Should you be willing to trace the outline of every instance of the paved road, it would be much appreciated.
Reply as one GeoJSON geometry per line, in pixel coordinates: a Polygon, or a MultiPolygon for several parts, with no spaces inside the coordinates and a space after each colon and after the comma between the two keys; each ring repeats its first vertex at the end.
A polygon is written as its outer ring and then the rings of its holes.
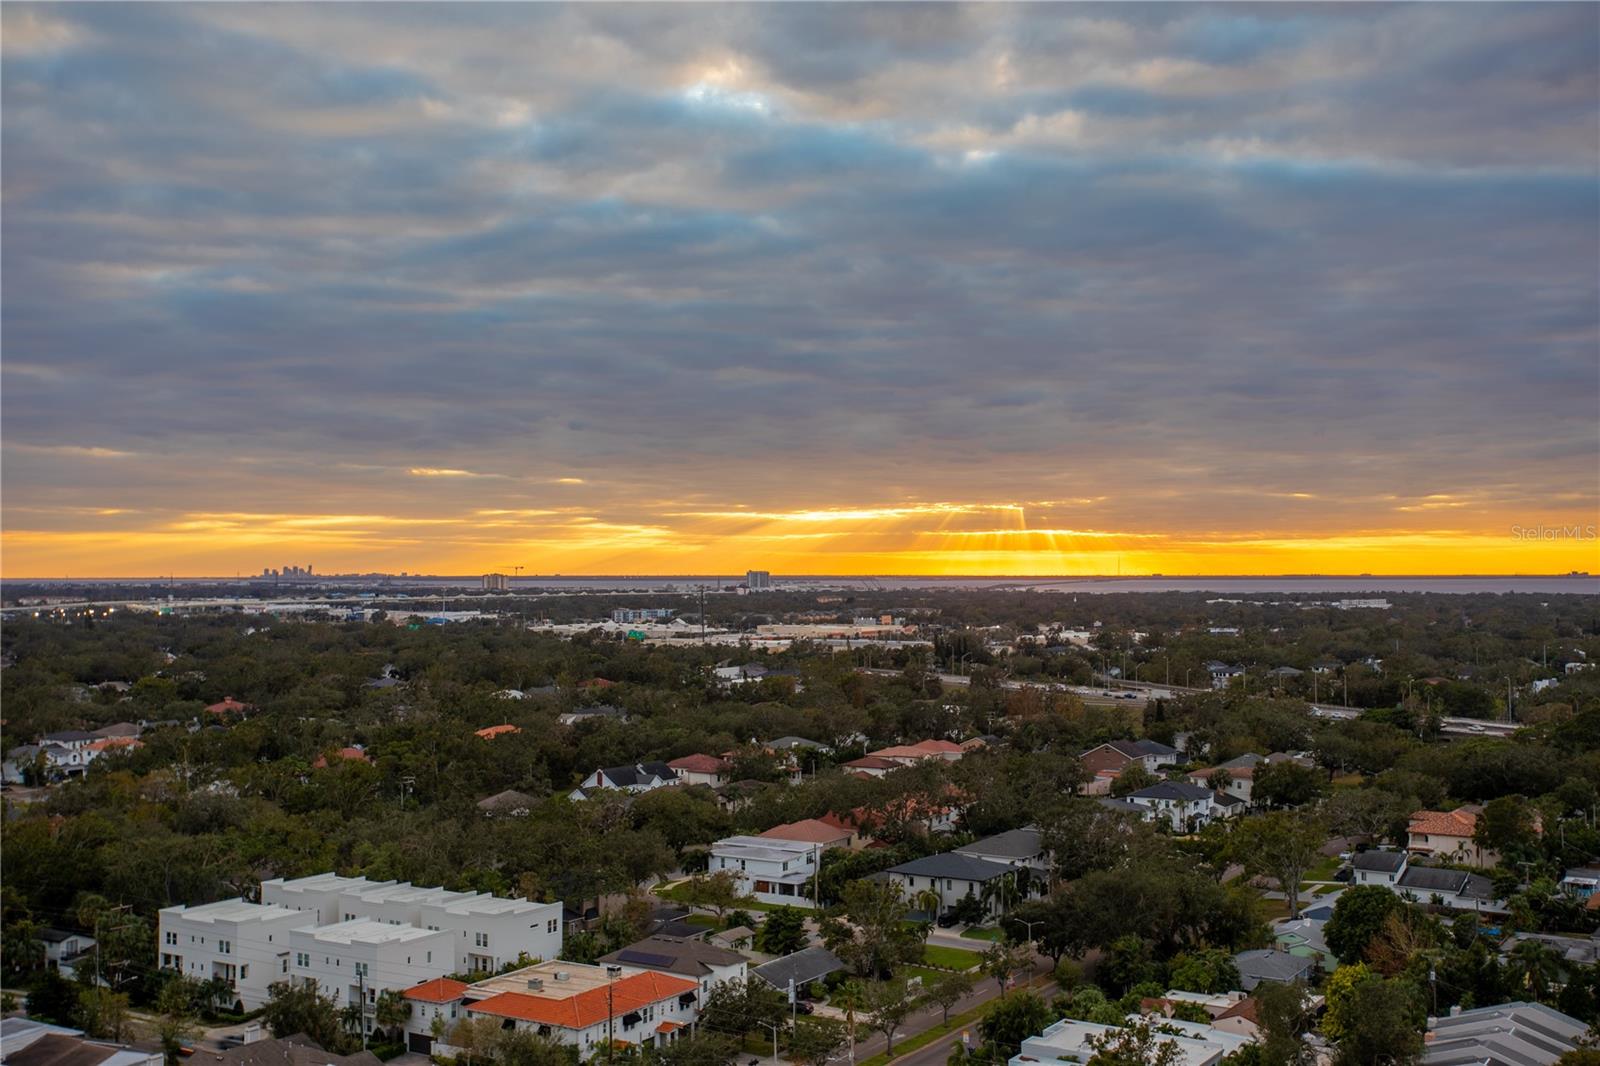
{"type": "MultiPolygon", "coordinates": [[[[896,1066],[942,1066],[948,1058],[951,1043],[961,1038],[958,1032],[940,1038],[923,1047],[895,1057],[891,1062],[896,1066]]],[[[910,1016],[894,1038],[897,1049],[910,1039],[943,1023],[943,1013],[937,1006],[918,1011],[910,1016]]],[[[951,1009],[951,1015],[958,1015],[994,1000],[999,994],[993,978],[981,977],[978,989],[951,1009]]],[[[1048,959],[1035,959],[1034,989],[1047,999],[1055,995],[1057,987],[1048,975],[1048,959]]],[[[858,1062],[884,1052],[886,1043],[881,1034],[872,1034],[856,1043],[854,1059],[858,1062]]],[[[973,1041],[979,1040],[973,1025],[973,1041]]]]}

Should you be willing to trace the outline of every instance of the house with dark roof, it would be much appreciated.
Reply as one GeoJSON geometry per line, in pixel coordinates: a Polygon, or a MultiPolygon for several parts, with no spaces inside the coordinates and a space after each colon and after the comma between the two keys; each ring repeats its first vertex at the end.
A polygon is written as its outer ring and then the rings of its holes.
{"type": "Polygon", "coordinates": [[[1213,689],[1221,690],[1227,688],[1235,678],[1242,676],[1245,672],[1244,667],[1213,660],[1205,663],[1205,668],[1210,676],[1213,689]]]}
{"type": "Polygon", "coordinates": [[[631,716],[623,709],[610,705],[597,705],[577,708],[561,713],[556,719],[560,724],[572,726],[590,722],[613,722],[619,724],[626,724],[631,721],[631,716]]]}
{"type": "Polygon", "coordinates": [[[1407,858],[1405,852],[1393,851],[1370,850],[1353,855],[1349,864],[1352,872],[1351,883],[1355,885],[1375,884],[1393,887],[1406,866],[1407,858]]]}
{"type": "Polygon", "coordinates": [[[704,997],[714,988],[729,981],[743,981],[747,975],[747,959],[737,952],[695,939],[656,934],[596,959],[598,964],[614,964],[672,974],[696,981],[704,997]]]}
{"type": "Polygon", "coordinates": [[[914,911],[932,918],[945,913],[965,898],[976,898],[983,902],[985,913],[992,915],[999,913],[1005,902],[999,894],[1002,883],[1014,886],[1019,901],[1030,880],[1026,873],[1011,865],[955,852],[947,852],[916,859],[890,868],[879,875],[897,886],[914,911]],[[939,898],[933,914],[928,914],[930,899],[924,903],[924,895],[931,893],[939,898]]]}
{"type": "Polygon", "coordinates": [[[1125,799],[1144,810],[1144,817],[1146,821],[1163,822],[1176,831],[1193,832],[1209,822],[1216,816],[1215,792],[1208,788],[1180,781],[1164,781],[1129,794],[1125,799]]]}
{"type": "Polygon", "coordinates": [[[846,967],[843,961],[823,947],[809,947],[755,968],[750,973],[780,991],[786,992],[792,987],[799,993],[801,989],[834,973],[844,971],[846,967]]]}
{"type": "Polygon", "coordinates": [[[1096,746],[1081,753],[1079,759],[1090,781],[1082,790],[1089,794],[1105,794],[1109,792],[1111,782],[1129,766],[1136,762],[1154,774],[1160,766],[1175,765],[1177,758],[1176,748],[1151,740],[1114,740],[1096,746]]]}
{"type": "Polygon", "coordinates": [[[6,1066],[161,1066],[165,1056],[158,1050],[142,1050],[115,1044],[86,1039],[80,1032],[45,1032],[17,1048],[8,1042],[0,1051],[6,1066]]]}
{"type": "Polygon", "coordinates": [[[1239,971],[1241,988],[1248,993],[1261,984],[1269,982],[1288,984],[1297,981],[1308,982],[1317,969],[1317,959],[1274,949],[1255,949],[1238,953],[1234,957],[1234,962],[1239,971]]]}
{"type": "Polygon", "coordinates": [[[1588,1028],[1583,1022],[1542,1004],[1515,1002],[1468,1010],[1453,1009],[1449,1016],[1429,1018],[1421,1066],[1552,1066],[1565,1054],[1578,1048],[1588,1028]]]}
{"type": "Polygon", "coordinates": [[[1507,913],[1504,902],[1494,898],[1492,882],[1487,877],[1455,869],[1435,868],[1412,865],[1409,861],[1394,885],[1395,891],[1413,901],[1452,909],[1494,913],[1507,913]]]}
{"type": "Polygon", "coordinates": [[[1038,875],[1041,882],[1049,869],[1049,856],[1044,845],[1041,832],[1037,826],[1028,826],[984,838],[954,849],[957,854],[1015,867],[1026,867],[1038,875]]]}
{"type": "Polygon", "coordinates": [[[487,817],[526,817],[539,802],[537,798],[517,790],[506,790],[477,801],[477,807],[487,817]]]}
{"type": "Polygon", "coordinates": [[[187,1061],[194,1063],[203,1063],[207,1066],[380,1066],[380,1060],[371,1052],[363,1051],[350,1055],[338,1055],[325,1051],[320,1044],[305,1034],[301,1033],[282,1038],[257,1040],[219,1053],[199,1052],[187,1061]]]}
{"type": "Polygon", "coordinates": [[[675,786],[681,783],[676,771],[664,762],[654,761],[599,769],[588,775],[571,795],[573,799],[587,799],[594,792],[606,789],[635,794],[651,791],[658,788],[675,786]]]}

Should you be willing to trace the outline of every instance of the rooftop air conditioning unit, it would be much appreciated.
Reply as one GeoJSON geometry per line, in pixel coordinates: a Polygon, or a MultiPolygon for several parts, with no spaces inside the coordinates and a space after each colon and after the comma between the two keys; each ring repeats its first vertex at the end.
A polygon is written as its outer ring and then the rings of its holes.
{"type": "Polygon", "coordinates": [[[544,979],[537,977],[527,978],[527,989],[534,991],[541,991],[544,987],[544,979]]]}

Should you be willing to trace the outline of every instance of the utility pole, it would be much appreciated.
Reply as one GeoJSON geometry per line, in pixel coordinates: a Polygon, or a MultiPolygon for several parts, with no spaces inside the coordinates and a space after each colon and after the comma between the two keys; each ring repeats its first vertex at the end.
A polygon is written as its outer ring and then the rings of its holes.
{"type": "Polygon", "coordinates": [[[607,1027],[607,1060],[608,1066],[614,1061],[615,1043],[614,1035],[615,1027],[614,1004],[614,983],[616,978],[621,972],[622,966],[615,964],[607,964],[606,971],[608,980],[607,987],[608,1012],[607,1027]]]}

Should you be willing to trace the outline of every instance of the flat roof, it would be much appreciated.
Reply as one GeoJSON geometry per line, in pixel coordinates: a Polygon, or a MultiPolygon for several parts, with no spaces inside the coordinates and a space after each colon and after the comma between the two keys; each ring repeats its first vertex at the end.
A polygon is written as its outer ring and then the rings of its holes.
{"type": "Polygon", "coordinates": [[[309,932],[316,941],[321,942],[345,944],[376,944],[411,941],[440,936],[450,936],[447,932],[423,929],[409,924],[393,924],[372,919],[358,918],[347,921],[300,931],[309,932]]]}
{"type": "Polygon", "coordinates": [[[282,905],[253,903],[240,898],[192,906],[179,905],[162,909],[160,913],[172,915],[187,920],[203,922],[243,922],[273,920],[290,916],[304,918],[306,913],[282,905]]]}
{"type": "Polygon", "coordinates": [[[351,877],[339,875],[331,871],[294,879],[277,878],[263,882],[263,887],[270,885],[276,889],[298,892],[309,891],[348,891],[371,887],[379,887],[399,883],[394,881],[375,882],[363,877],[351,877]]]}
{"type": "MultiPolygon", "coordinates": [[[[544,999],[563,999],[597,988],[604,988],[608,983],[605,967],[585,964],[551,961],[536,964],[507,973],[490,977],[470,986],[477,998],[511,992],[527,995],[532,994],[544,999]],[[528,982],[531,977],[543,980],[543,988],[536,991],[530,990],[528,982]],[[557,974],[566,975],[561,979],[557,979],[557,974]]],[[[624,974],[631,972],[624,967],[624,974]]]]}
{"type": "Polygon", "coordinates": [[[476,893],[449,890],[439,887],[421,887],[408,882],[388,882],[365,887],[358,887],[346,893],[357,897],[364,902],[372,904],[392,903],[447,903],[469,899],[476,893]]]}
{"type": "Polygon", "coordinates": [[[445,910],[454,914],[476,914],[487,915],[531,913],[561,907],[561,903],[539,903],[523,899],[498,897],[485,893],[473,893],[462,899],[447,901],[442,904],[445,910]]]}

